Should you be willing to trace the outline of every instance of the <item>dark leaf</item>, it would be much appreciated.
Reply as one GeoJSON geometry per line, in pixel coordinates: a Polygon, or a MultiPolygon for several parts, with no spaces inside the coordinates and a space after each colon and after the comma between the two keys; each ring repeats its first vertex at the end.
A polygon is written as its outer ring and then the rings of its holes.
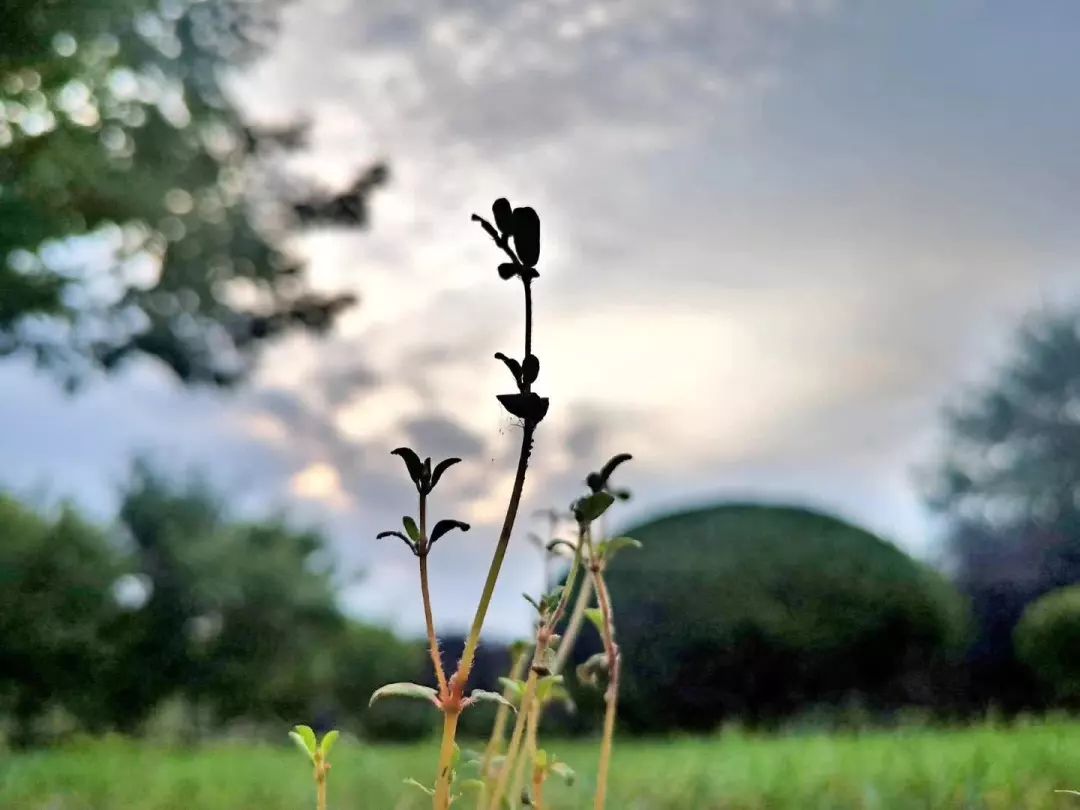
{"type": "Polygon", "coordinates": [[[443,473],[450,467],[455,464],[461,462],[460,458],[453,457],[444,460],[434,467],[434,471],[432,472],[430,485],[432,489],[437,485],[443,473]]]}
{"type": "Polygon", "coordinates": [[[513,236],[516,253],[523,264],[529,267],[533,266],[539,261],[540,241],[540,220],[534,209],[527,206],[514,209],[513,214],[513,236]]]}
{"type": "Polygon", "coordinates": [[[499,198],[493,203],[492,210],[496,225],[501,232],[505,235],[511,231],[513,227],[513,212],[510,204],[506,198],[499,198]]]}
{"type": "Polygon", "coordinates": [[[429,545],[433,544],[441,537],[448,532],[455,528],[463,531],[469,531],[470,525],[461,521],[449,519],[445,519],[437,522],[431,532],[429,545]]]}
{"type": "Polygon", "coordinates": [[[595,472],[593,472],[588,474],[586,481],[587,486],[594,492],[598,492],[603,489],[604,482],[600,474],[595,472]]]}
{"type": "Polygon", "coordinates": [[[528,422],[535,424],[540,422],[546,414],[549,406],[549,400],[545,397],[541,397],[534,393],[525,393],[497,395],[497,399],[509,413],[528,422]]]}
{"type": "Polygon", "coordinates": [[[537,379],[539,371],[539,360],[535,355],[530,354],[525,357],[521,367],[522,369],[522,381],[529,385],[537,379]]]}
{"type": "Polygon", "coordinates": [[[503,263],[498,266],[499,276],[504,280],[509,280],[519,273],[520,269],[520,266],[512,263],[503,263]]]}
{"type": "Polygon", "coordinates": [[[423,466],[421,460],[414,451],[407,447],[400,447],[393,450],[391,454],[400,456],[406,464],[410,477],[414,483],[419,487],[423,466]]]}
{"type": "Polygon", "coordinates": [[[416,547],[412,541],[402,533],[398,531],[385,531],[377,534],[377,539],[383,539],[389,537],[395,537],[402,540],[415,554],[417,550],[416,547]]]}
{"type": "Polygon", "coordinates": [[[516,382],[520,384],[522,376],[522,368],[516,359],[511,358],[500,352],[498,352],[493,356],[503,362],[511,372],[516,382]]]}
{"type": "Polygon", "coordinates": [[[621,464],[632,459],[632,455],[625,453],[621,453],[611,458],[601,469],[600,474],[603,480],[605,486],[616,468],[621,464]]]}

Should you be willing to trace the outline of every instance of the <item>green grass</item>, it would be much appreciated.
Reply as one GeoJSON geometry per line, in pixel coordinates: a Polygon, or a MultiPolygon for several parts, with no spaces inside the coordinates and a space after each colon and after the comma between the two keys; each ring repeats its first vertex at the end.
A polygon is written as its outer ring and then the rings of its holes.
{"type": "MultiPolygon", "coordinates": [[[[861,734],[770,737],[730,734],[715,738],[617,742],[610,810],[705,810],[767,808],[782,810],[914,809],[1019,810],[1080,807],[1080,798],[1053,793],[1055,788],[1080,787],[1080,723],[1046,722],[1013,727],[982,726],[960,730],[906,730],[861,734]]],[[[4,810],[301,810],[312,807],[309,767],[293,749],[252,746],[219,746],[191,752],[106,740],[63,750],[4,756],[0,770],[0,807],[4,810]]],[[[332,810],[403,810],[431,806],[401,783],[408,775],[427,781],[434,761],[434,744],[394,747],[342,741],[334,753],[334,768],[330,776],[332,810]]],[[[596,745],[577,740],[548,746],[579,770],[579,783],[573,787],[552,787],[549,799],[557,810],[589,807],[596,745]]]]}

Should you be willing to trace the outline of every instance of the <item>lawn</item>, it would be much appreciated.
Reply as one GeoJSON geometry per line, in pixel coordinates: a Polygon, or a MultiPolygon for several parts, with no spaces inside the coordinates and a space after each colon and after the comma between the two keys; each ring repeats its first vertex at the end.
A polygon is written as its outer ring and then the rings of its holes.
{"type": "MultiPolygon", "coordinates": [[[[1080,722],[1045,722],[1011,727],[982,726],[958,730],[911,729],[848,735],[815,734],[775,737],[729,734],[709,739],[618,742],[610,810],[705,810],[767,808],[811,810],[950,808],[1012,810],[1080,807],[1079,797],[1053,793],[1054,789],[1080,786],[1080,722]]],[[[0,809],[11,810],[295,810],[311,807],[308,766],[293,748],[243,745],[217,746],[191,752],[108,740],[57,751],[6,755],[0,766],[0,809]]],[[[373,746],[343,740],[335,751],[330,807],[357,810],[404,810],[428,806],[421,795],[401,784],[408,775],[427,780],[433,761],[433,745],[373,746]]],[[[552,810],[590,807],[591,776],[595,767],[595,746],[579,740],[549,746],[576,767],[580,776],[576,786],[551,788],[552,810]]]]}

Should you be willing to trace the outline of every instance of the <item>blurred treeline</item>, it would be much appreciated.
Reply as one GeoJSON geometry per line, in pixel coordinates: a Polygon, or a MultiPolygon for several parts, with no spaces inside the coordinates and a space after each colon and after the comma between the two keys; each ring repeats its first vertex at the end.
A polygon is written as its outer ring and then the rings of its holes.
{"type": "Polygon", "coordinates": [[[379,737],[423,733],[428,726],[423,716],[391,717],[378,710],[359,716],[373,690],[387,681],[421,678],[425,659],[421,646],[343,615],[326,542],[318,533],[293,530],[282,520],[245,522],[232,519],[223,501],[198,479],[174,482],[140,462],[126,485],[116,520],[108,526],[94,525],[70,505],[44,513],[0,495],[0,719],[15,744],[47,741],[78,731],[155,732],[186,740],[236,727],[257,734],[265,724],[275,724],[274,732],[297,719],[338,723],[379,737]]]}

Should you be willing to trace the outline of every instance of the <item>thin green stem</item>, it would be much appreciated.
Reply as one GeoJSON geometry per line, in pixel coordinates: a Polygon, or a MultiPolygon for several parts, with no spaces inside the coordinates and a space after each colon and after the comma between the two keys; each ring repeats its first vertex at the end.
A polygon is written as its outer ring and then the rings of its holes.
{"type": "MultiPolygon", "coordinates": [[[[538,674],[533,666],[526,682],[524,691],[504,763],[501,769],[493,792],[488,804],[489,810],[500,810],[502,798],[506,791],[513,766],[516,761],[522,742],[528,717],[535,697],[538,679],[538,674]]],[[[537,660],[534,652],[534,662],[537,660]]]]}
{"type": "Polygon", "coordinates": [[[553,667],[553,674],[562,673],[572,652],[584,623],[585,611],[588,607],[593,593],[593,585],[591,577],[584,577],[582,581],[565,631],[559,645],[553,667]]]}
{"type": "Polygon", "coordinates": [[[429,548],[426,521],[426,496],[421,494],[419,503],[420,529],[422,546],[419,561],[421,589],[429,651],[438,685],[440,698],[446,699],[448,693],[448,685],[440,654],[437,636],[435,630],[429,583],[427,559],[429,548]]]}
{"type": "Polygon", "coordinates": [[[538,726],[540,719],[540,708],[539,701],[534,699],[529,711],[529,715],[526,722],[526,728],[524,749],[515,768],[514,775],[507,795],[511,798],[512,802],[517,801],[520,796],[525,777],[526,771],[533,764],[537,747],[538,726]]]}
{"type": "Polygon", "coordinates": [[[472,669],[480,635],[506,552],[520,503],[531,448],[536,425],[531,422],[526,422],[523,428],[523,434],[517,469],[511,494],[503,524],[477,609],[474,617],[455,679],[458,686],[464,688],[472,669]]]}
{"type": "MultiPolygon", "coordinates": [[[[537,422],[527,418],[524,423],[520,452],[510,497],[502,526],[483,589],[457,670],[448,682],[450,706],[457,710],[463,697],[474,662],[481,632],[507,550],[520,504],[537,422]]],[[[449,771],[441,761],[436,780],[435,810],[446,810],[449,802],[449,771]],[[440,796],[446,796],[446,805],[439,804],[440,796]]],[[[531,355],[532,331],[532,306],[531,285],[528,279],[523,279],[525,298],[525,356],[531,355]]],[[[444,724],[441,750],[452,752],[457,728],[457,718],[450,724],[448,713],[444,724]]],[[[496,242],[513,256],[505,240],[495,235],[496,242]]],[[[523,393],[530,392],[532,384],[523,383],[523,393]]],[[[484,224],[489,233],[493,232],[484,219],[473,216],[484,224]]]]}
{"type": "Polygon", "coordinates": [[[434,810],[446,810],[450,807],[451,797],[452,764],[454,755],[456,731],[460,713],[455,711],[444,711],[444,726],[438,766],[438,773],[433,801],[434,810]]]}
{"type": "Polygon", "coordinates": [[[594,568],[593,570],[599,606],[603,620],[603,641],[608,660],[609,681],[605,696],[606,706],[594,806],[594,810],[603,810],[606,804],[607,785],[613,746],[621,665],[620,655],[615,639],[615,632],[611,600],[601,568],[594,568]]]}
{"type": "MultiPolygon", "coordinates": [[[[483,755],[480,772],[484,787],[478,794],[476,806],[477,810],[483,810],[486,802],[486,795],[489,785],[492,762],[504,743],[506,727],[511,709],[506,705],[500,704],[497,711],[491,734],[483,755]]],[[[525,649],[516,659],[513,663],[508,677],[512,680],[520,680],[530,659],[529,650],[525,649]]],[[[510,699],[513,694],[509,687],[503,691],[504,698],[510,699]]]]}

